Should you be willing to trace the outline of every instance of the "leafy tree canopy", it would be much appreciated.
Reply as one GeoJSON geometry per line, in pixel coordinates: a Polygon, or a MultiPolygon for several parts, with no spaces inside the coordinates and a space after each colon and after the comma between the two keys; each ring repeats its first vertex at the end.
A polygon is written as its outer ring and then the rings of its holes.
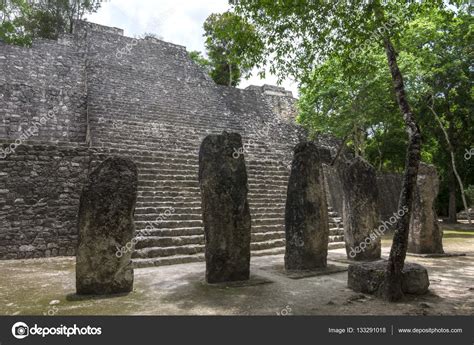
{"type": "Polygon", "coordinates": [[[248,76],[252,67],[256,65],[261,54],[263,46],[261,40],[257,35],[253,26],[240,16],[230,12],[226,12],[221,14],[211,14],[206,20],[204,24],[205,37],[206,39],[205,44],[210,66],[210,74],[216,83],[223,85],[237,86],[243,76],[248,76]]]}
{"type": "Polygon", "coordinates": [[[39,0],[35,1],[19,0],[2,0],[0,3],[0,38],[8,43],[26,45],[31,43],[31,39],[37,37],[51,39],[55,39],[62,33],[72,33],[74,20],[82,20],[87,13],[97,12],[103,0],[39,0]]]}
{"type": "Polygon", "coordinates": [[[10,44],[23,45],[27,45],[31,44],[31,37],[26,31],[24,26],[25,22],[25,18],[30,12],[31,8],[27,0],[0,0],[0,40],[10,44]]]}

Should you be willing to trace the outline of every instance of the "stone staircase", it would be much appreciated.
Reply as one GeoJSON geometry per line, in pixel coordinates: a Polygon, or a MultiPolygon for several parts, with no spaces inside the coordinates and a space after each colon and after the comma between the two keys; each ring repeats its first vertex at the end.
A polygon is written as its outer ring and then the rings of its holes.
{"type": "MultiPolygon", "coordinates": [[[[115,155],[132,158],[139,170],[138,198],[135,213],[136,229],[146,235],[138,237],[133,256],[134,266],[140,267],[204,261],[204,234],[198,178],[198,152],[200,144],[206,135],[226,130],[241,133],[244,143],[251,143],[245,155],[248,177],[252,233],[251,251],[253,256],[280,254],[285,251],[284,212],[289,172],[287,168],[296,139],[294,126],[277,124],[265,138],[257,132],[265,124],[274,124],[276,116],[265,104],[265,100],[254,91],[231,89],[215,85],[189,58],[183,49],[161,41],[139,40],[130,53],[119,59],[114,52],[131,42],[131,38],[99,32],[89,32],[84,50],[88,53],[87,72],[87,105],[90,146],[100,151],[102,156],[115,155]]],[[[338,215],[330,209],[330,248],[341,247],[343,236],[338,215]]]]}
{"type": "MultiPolygon", "coordinates": [[[[162,170],[162,163],[156,162],[142,162],[138,164],[140,173],[139,196],[135,215],[137,230],[145,230],[148,225],[153,225],[153,230],[146,230],[146,236],[138,237],[133,256],[135,267],[142,267],[200,261],[204,260],[204,231],[202,222],[200,193],[197,178],[197,160],[195,165],[182,166],[177,176],[174,169],[162,170]]],[[[285,250],[284,211],[288,173],[284,170],[277,167],[263,169],[250,160],[248,164],[249,184],[249,199],[252,222],[251,250],[253,256],[282,254],[285,250]]],[[[343,231],[340,218],[330,208],[329,212],[330,218],[330,249],[340,248],[343,240],[343,231]]]]}

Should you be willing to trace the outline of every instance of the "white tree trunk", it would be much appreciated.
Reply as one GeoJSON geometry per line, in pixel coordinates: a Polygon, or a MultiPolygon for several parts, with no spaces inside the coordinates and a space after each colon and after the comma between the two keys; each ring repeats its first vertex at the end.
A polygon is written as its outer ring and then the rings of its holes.
{"type": "Polygon", "coordinates": [[[448,149],[450,153],[451,159],[452,168],[458,182],[461,192],[462,199],[464,208],[466,212],[468,223],[471,224],[471,220],[469,210],[466,199],[465,195],[464,188],[462,181],[456,167],[455,160],[455,158],[453,150],[448,134],[436,112],[434,110],[433,106],[429,106],[429,107],[436,119],[440,127],[443,132],[448,145],[448,149]]]}

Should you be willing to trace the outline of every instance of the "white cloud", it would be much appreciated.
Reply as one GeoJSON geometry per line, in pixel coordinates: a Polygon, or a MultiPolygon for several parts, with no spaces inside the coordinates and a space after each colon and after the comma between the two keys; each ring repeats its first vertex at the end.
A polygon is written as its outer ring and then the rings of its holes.
{"type": "MultiPolygon", "coordinates": [[[[203,24],[206,18],[212,13],[220,13],[229,9],[228,0],[133,0],[112,0],[103,2],[98,12],[88,16],[89,21],[103,25],[122,28],[126,36],[137,36],[147,32],[154,33],[166,41],[185,46],[189,50],[195,50],[204,51],[203,24]]],[[[268,74],[265,79],[260,79],[255,72],[250,79],[242,81],[240,87],[244,88],[249,85],[276,84],[277,78],[268,74]]],[[[286,80],[281,85],[297,94],[297,85],[286,80]]]]}

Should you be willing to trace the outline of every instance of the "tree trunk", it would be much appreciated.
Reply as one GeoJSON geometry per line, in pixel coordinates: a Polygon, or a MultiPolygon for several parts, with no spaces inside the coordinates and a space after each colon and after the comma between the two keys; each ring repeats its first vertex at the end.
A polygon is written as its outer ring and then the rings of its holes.
{"type": "Polygon", "coordinates": [[[409,138],[402,188],[398,206],[399,210],[408,209],[398,222],[396,226],[388,263],[384,287],[383,296],[390,301],[396,301],[401,299],[403,295],[401,286],[402,280],[402,271],[406,255],[409,231],[409,226],[419,165],[421,160],[421,136],[419,128],[411,111],[408,101],[406,97],[402,75],[398,67],[395,50],[389,39],[385,38],[385,48],[399,107],[404,117],[405,123],[409,138]]]}
{"type": "Polygon", "coordinates": [[[456,183],[455,179],[454,172],[451,172],[449,180],[449,191],[448,222],[451,223],[457,223],[456,202],[456,183]]]}
{"type": "Polygon", "coordinates": [[[345,135],[337,151],[335,156],[331,162],[330,166],[334,166],[335,163],[340,156],[342,152],[349,137],[349,134],[345,135]]]}
{"type": "Polygon", "coordinates": [[[457,180],[460,188],[463,204],[464,208],[466,212],[468,223],[471,224],[470,214],[465,195],[464,186],[456,167],[455,160],[454,150],[450,140],[449,136],[440,119],[434,109],[434,105],[428,106],[435,117],[445,137],[448,146],[448,150],[450,154],[451,160],[451,165],[453,173],[457,180]]]}
{"type": "Polygon", "coordinates": [[[231,87],[232,87],[232,68],[231,63],[228,64],[229,68],[228,67],[229,71],[229,82],[228,86],[231,87]]]}
{"type": "MultiPolygon", "coordinates": [[[[407,249],[409,230],[409,226],[419,166],[421,159],[421,134],[405,94],[403,78],[398,66],[396,52],[388,36],[385,36],[384,43],[388,65],[390,70],[398,104],[401,112],[404,118],[405,124],[409,139],[402,188],[399,201],[399,210],[407,209],[396,225],[384,282],[381,292],[382,296],[389,301],[398,301],[403,297],[402,286],[402,272],[406,255],[407,249]]],[[[384,23],[384,13],[379,3],[374,7],[376,16],[380,23],[384,23]]]]}

